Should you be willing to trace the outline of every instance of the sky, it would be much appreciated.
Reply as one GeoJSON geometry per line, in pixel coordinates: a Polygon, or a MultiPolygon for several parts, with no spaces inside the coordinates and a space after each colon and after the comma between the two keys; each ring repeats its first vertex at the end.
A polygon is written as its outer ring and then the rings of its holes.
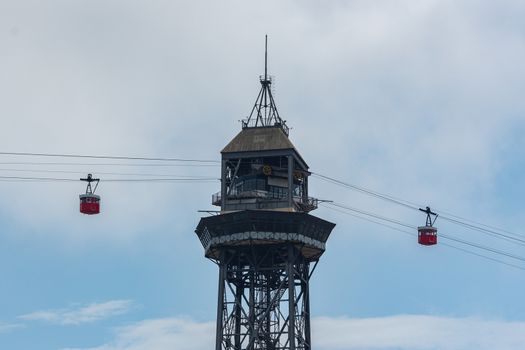
{"type": "MultiPolygon", "coordinates": [[[[264,70],[264,34],[269,36],[269,72],[279,113],[292,129],[289,136],[313,172],[434,209],[443,216],[457,216],[523,237],[525,99],[521,96],[525,90],[525,5],[519,1],[420,0],[324,1],[162,1],[0,0],[0,152],[20,152],[178,158],[220,160],[220,150],[242,129],[239,121],[249,114],[260,87],[259,76],[264,70]]],[[[219,181],[182,183],[150,182],[103,182],[132,174],[219,177],[219,167],[153,162],[70,159],[0,155],[0,232],[0,348],[28,350],[113,350],[172,349],[205,350],[213,347],[218,275],[216,266],[206,258],[194,230],[204,210],[214,210],[210,196],[219,190],[219,181]],[[12,181],[5,176],[78,178],[90,172],[102,178],[97,192],[102,198],[102,214],[88,217],[78,213],[78,195],[86,189],[81,181],[12,181]]],[[[311,214],[337,223],[311,282],[312,334],[316,350],[459,350],[518,349],[525,341],[525,304],[521,301],[525,283],[525,261],[441,238],[435,247],[418,246],[414,227],[425,224],[423,213],[312,177],[309,190],[313,196],[413,225],[400,231],[349,215],[326,204],[311,214]]],[[[524,247],[437,217],[438,233],[524,258],[524,247]]]]}

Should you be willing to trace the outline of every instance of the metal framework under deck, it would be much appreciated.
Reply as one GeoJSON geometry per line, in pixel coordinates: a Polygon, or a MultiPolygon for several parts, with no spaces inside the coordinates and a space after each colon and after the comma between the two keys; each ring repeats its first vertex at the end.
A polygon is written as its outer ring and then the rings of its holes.
{"type": "Polygon", "coordinates": [[[297,246],[291,243],[268,245],[252,245],[230,249],[226,248],[221,251],[221,257],[216,261],[219,266],[219,284],[216,339],[216,350],[311,350],[309,297],[310,261],[304,258],[297,246]]]}

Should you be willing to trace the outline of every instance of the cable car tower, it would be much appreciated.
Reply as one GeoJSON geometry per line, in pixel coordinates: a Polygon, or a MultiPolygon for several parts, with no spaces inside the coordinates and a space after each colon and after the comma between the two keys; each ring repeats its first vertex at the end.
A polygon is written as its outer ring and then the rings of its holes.
{"type": "Polygon", "coordinates": [[[311,350],[310,304],[309,283],[313,271],[325,249],[325,244],[335,224],[313,216],[308,213],[317,208],[318,200],[308,196],[308,179],[311,174],[306,163],[288,138],[289,131],[285,121],[280,118],[270,89],[271,81],[267,74],[267,50],[265,50],[265,74],[260,79],[261,89],[250,115],[242,124],[242,130],[222,149],[221,191],[212,196],[212,204],[220,207],[219,214],[201,218],[195,231],[204,248],[205,255],[219,266],[218,296],[215,350],[311,350]]]}

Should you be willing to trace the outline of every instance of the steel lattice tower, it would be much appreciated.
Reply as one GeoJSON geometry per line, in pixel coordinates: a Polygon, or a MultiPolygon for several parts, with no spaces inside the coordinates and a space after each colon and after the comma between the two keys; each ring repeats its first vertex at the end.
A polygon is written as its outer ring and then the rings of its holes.
{"type": "Polygon", "coordinates": [[[325,244],[335,224],[307,214],[317,208],[317,199],[308,196],[308,167],[289,139],[287,123],[280,118],[270,88],[272,80],[268,78],[265,58],[265,74],[260,80],[262,86],[249,118],[243,122],[243,130],[222,150],[221,191],[212,197],[212,203],[222,208],[218,214],[202,218],[196,228],[196,232],[205,250],[205,256],[215,262],[219,268],[218,300],[215,350],[311,350],[309,281],[312,273],[325,248],[325,244]]]}

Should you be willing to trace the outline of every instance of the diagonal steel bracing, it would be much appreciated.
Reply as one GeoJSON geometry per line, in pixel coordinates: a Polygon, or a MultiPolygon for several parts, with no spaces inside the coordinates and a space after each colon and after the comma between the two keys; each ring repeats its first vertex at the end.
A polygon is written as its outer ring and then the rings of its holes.
{"type": "Polygon", "coordinates": [[[216,350],[310,350],[309,294],[310,262],[305,259],[295,245],[291,243],[281,244],[238,246],[224,249],[218,262],[219,268],[219,285],[216,350]]]}

